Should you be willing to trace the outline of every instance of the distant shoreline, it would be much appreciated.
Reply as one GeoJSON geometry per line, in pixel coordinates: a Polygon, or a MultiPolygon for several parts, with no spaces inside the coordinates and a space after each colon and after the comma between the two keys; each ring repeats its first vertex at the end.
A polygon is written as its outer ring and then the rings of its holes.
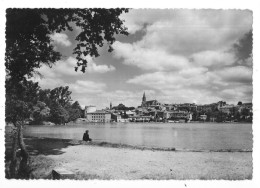
{"type": "MultiPolygon", "coordinates": [[[[147,122],[108,122],[93,122],[80,121],[76,122],[69,122],[64,125],[60,124],[51,124],[53,125],[47,124],[25,124],[25,128],[27,126],[44,126],[48,127],[61,126],[71,126],[79,124],[175,124],[173,125],[178,124],[176,125],[181,124],[199,123],[216,124],[251,124],[253,125],[255,123],[251,122],[210,122],[204,121],[206,122],[200,121],[182,122],[147,122]]],[[[9,123],[5,123],[5,127],[13,127],[13,124],[9,123]]]]}
{"type": "MultiPolygon", "coordinates": [[[[197,121],[185,123],[179,122],[180,123],[166,122],[108,122],[90,122],[82,121],[80,122],[70,122],[64,125],[57,124],[53,125],[40,124],[36,125],[37,124],[25,125],[26,126],[44,126],[48,127],[59,126],[71,126],[79,124],[174,124],[172,125],[184,124],[182,125],[193,123],[198,124],[196,123],[209,124],[253,124],[253,122],[197,122],[197,121]]],[[[12,126],[10,124],[6,126],[12,126]]]]}

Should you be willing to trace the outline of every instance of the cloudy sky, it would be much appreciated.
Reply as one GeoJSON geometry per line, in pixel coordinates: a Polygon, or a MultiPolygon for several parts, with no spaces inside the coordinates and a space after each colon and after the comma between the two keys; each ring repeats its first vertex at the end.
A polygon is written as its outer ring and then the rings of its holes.
{"type": "Polygon", "coordinates": [[[42,79],[36,78],[42,88],[51,88],[68,85],[72,93],[73,100],[78,100],[82,106],[87,105],[96,105],[98,109],[108,107],[110,102],[114,105],[122,103],[128,106],[136,106],[140,105],[143,92],[145,91],[148,100],[156,99],[164,103],[174,103],[193,102],[199,104],[208,104],[222,100],[235,105],[238,101],[251,102],[252,98],[252,56],[251,52],[252,44],[251,38],[252,22],[252,12],[245,10],[189,10],[181,9],[177,10],[171,9],[164,10],[148,9],[135,9],[120,17],[125,20],[130,36],[116,35],[117,40],[113,45],[114,51],[111,53],[107,52],[107,45],[100,49],[100,57],[94,59],[88,56],[88,65],[86,73],[75,72],[74,68],[76,64],[72,51],[76,44],[74,39],[79,31],[76,27],[73,32],[67,32],[51,35],[54,42],[55,48],[63,54],[63,59],[51,68],[43,66],[39,71],[44,77],[42,79]]]}

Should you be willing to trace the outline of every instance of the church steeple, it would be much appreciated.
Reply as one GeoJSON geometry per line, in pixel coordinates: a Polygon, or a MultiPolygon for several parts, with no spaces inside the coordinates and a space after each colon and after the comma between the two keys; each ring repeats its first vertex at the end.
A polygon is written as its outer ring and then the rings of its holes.
{"type": "Polygon", "coordinates": [[[110,102],[110,111],[112,108],[112,102],[110,102]]]}
{"type": "Polygon", "coordinates": [[[144,92],[142,100],[144,102],[146,102],[146,99],[145,92],[144,92]]]}
{"type": "Polygon", "coordinates": [[[142,106],[144,106],[146,102],[146,99],[145,92],[144,92],[142,100],[142,106]]]}

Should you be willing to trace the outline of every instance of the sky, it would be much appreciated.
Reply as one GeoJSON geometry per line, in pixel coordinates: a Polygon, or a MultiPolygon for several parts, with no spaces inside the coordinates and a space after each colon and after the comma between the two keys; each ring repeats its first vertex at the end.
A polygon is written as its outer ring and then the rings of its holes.
{"type": "Polygon", "coordinates": [[[109,49],[105,46],[99,49],[100,56],[96,58],[87,57],[88,65],[85,73],[73,71],[77,61],[72,53],[76,43],[74,39],[80,31],[76,27],[72,32],[54,33],[51,37],[56,50],[62,53],[63,58],[51,68],[43,65],[38,71],[44,76],[41,78],[36,76],[35,79],[43,89],[52,89],[59,86],[68,86],[72,92],[72,99],[79,102],[81,106],[94,105],[99,109],[109,107],[110,102],[115,106],[120,103],[136,107],[141,104],[142,96],[145,91],[147,100],[155,99],[163,103],[185,103],[208,104],[223,100],[230,104],[237,104],[238,101],[251,102],[253,89],[252,82],[253,65],[251,52],[252,46],[250,35],[253,20],[251,11],[245,10],[212,10],[202,9],[198,10],[178,9],[133,9],[119,17],[125,20],[124,25],[128,28],[129,36],[119,35],[115,36],[117,40],[113,45],[114,51],[110,53],[106,51],[109,49]]]}

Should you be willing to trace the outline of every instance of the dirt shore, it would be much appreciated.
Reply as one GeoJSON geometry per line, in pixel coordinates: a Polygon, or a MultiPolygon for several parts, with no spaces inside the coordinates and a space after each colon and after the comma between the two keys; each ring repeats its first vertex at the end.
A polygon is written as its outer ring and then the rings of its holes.
{"type": "Polygon", "coordinates": [[[203,179],[207,180],[216,179],[235,180],[252,179],[252,152],[191,152],[169,151],[163,151],[144,149],[140,149],[120,147],[119,148],[113,147],[93,145],[84,145],[67,141],[57,140],[56,141],[45,139],[42,143],[38,142],[36,147],[31,144],[37,142],[31,141],[31,143],[27,140],[27,144],[32,154],[32,165],[34,169],[33,173],[36,178],[46,178],[54,168],[61,167],[74,173],[76,179],[160,179],[176,179],[180,180],[185,179],[203,179]],[[38,147],[42,144],[47,148],[38,147]],[[40,148],[40,150],[36,150],[32,148],[40,148]]]}

